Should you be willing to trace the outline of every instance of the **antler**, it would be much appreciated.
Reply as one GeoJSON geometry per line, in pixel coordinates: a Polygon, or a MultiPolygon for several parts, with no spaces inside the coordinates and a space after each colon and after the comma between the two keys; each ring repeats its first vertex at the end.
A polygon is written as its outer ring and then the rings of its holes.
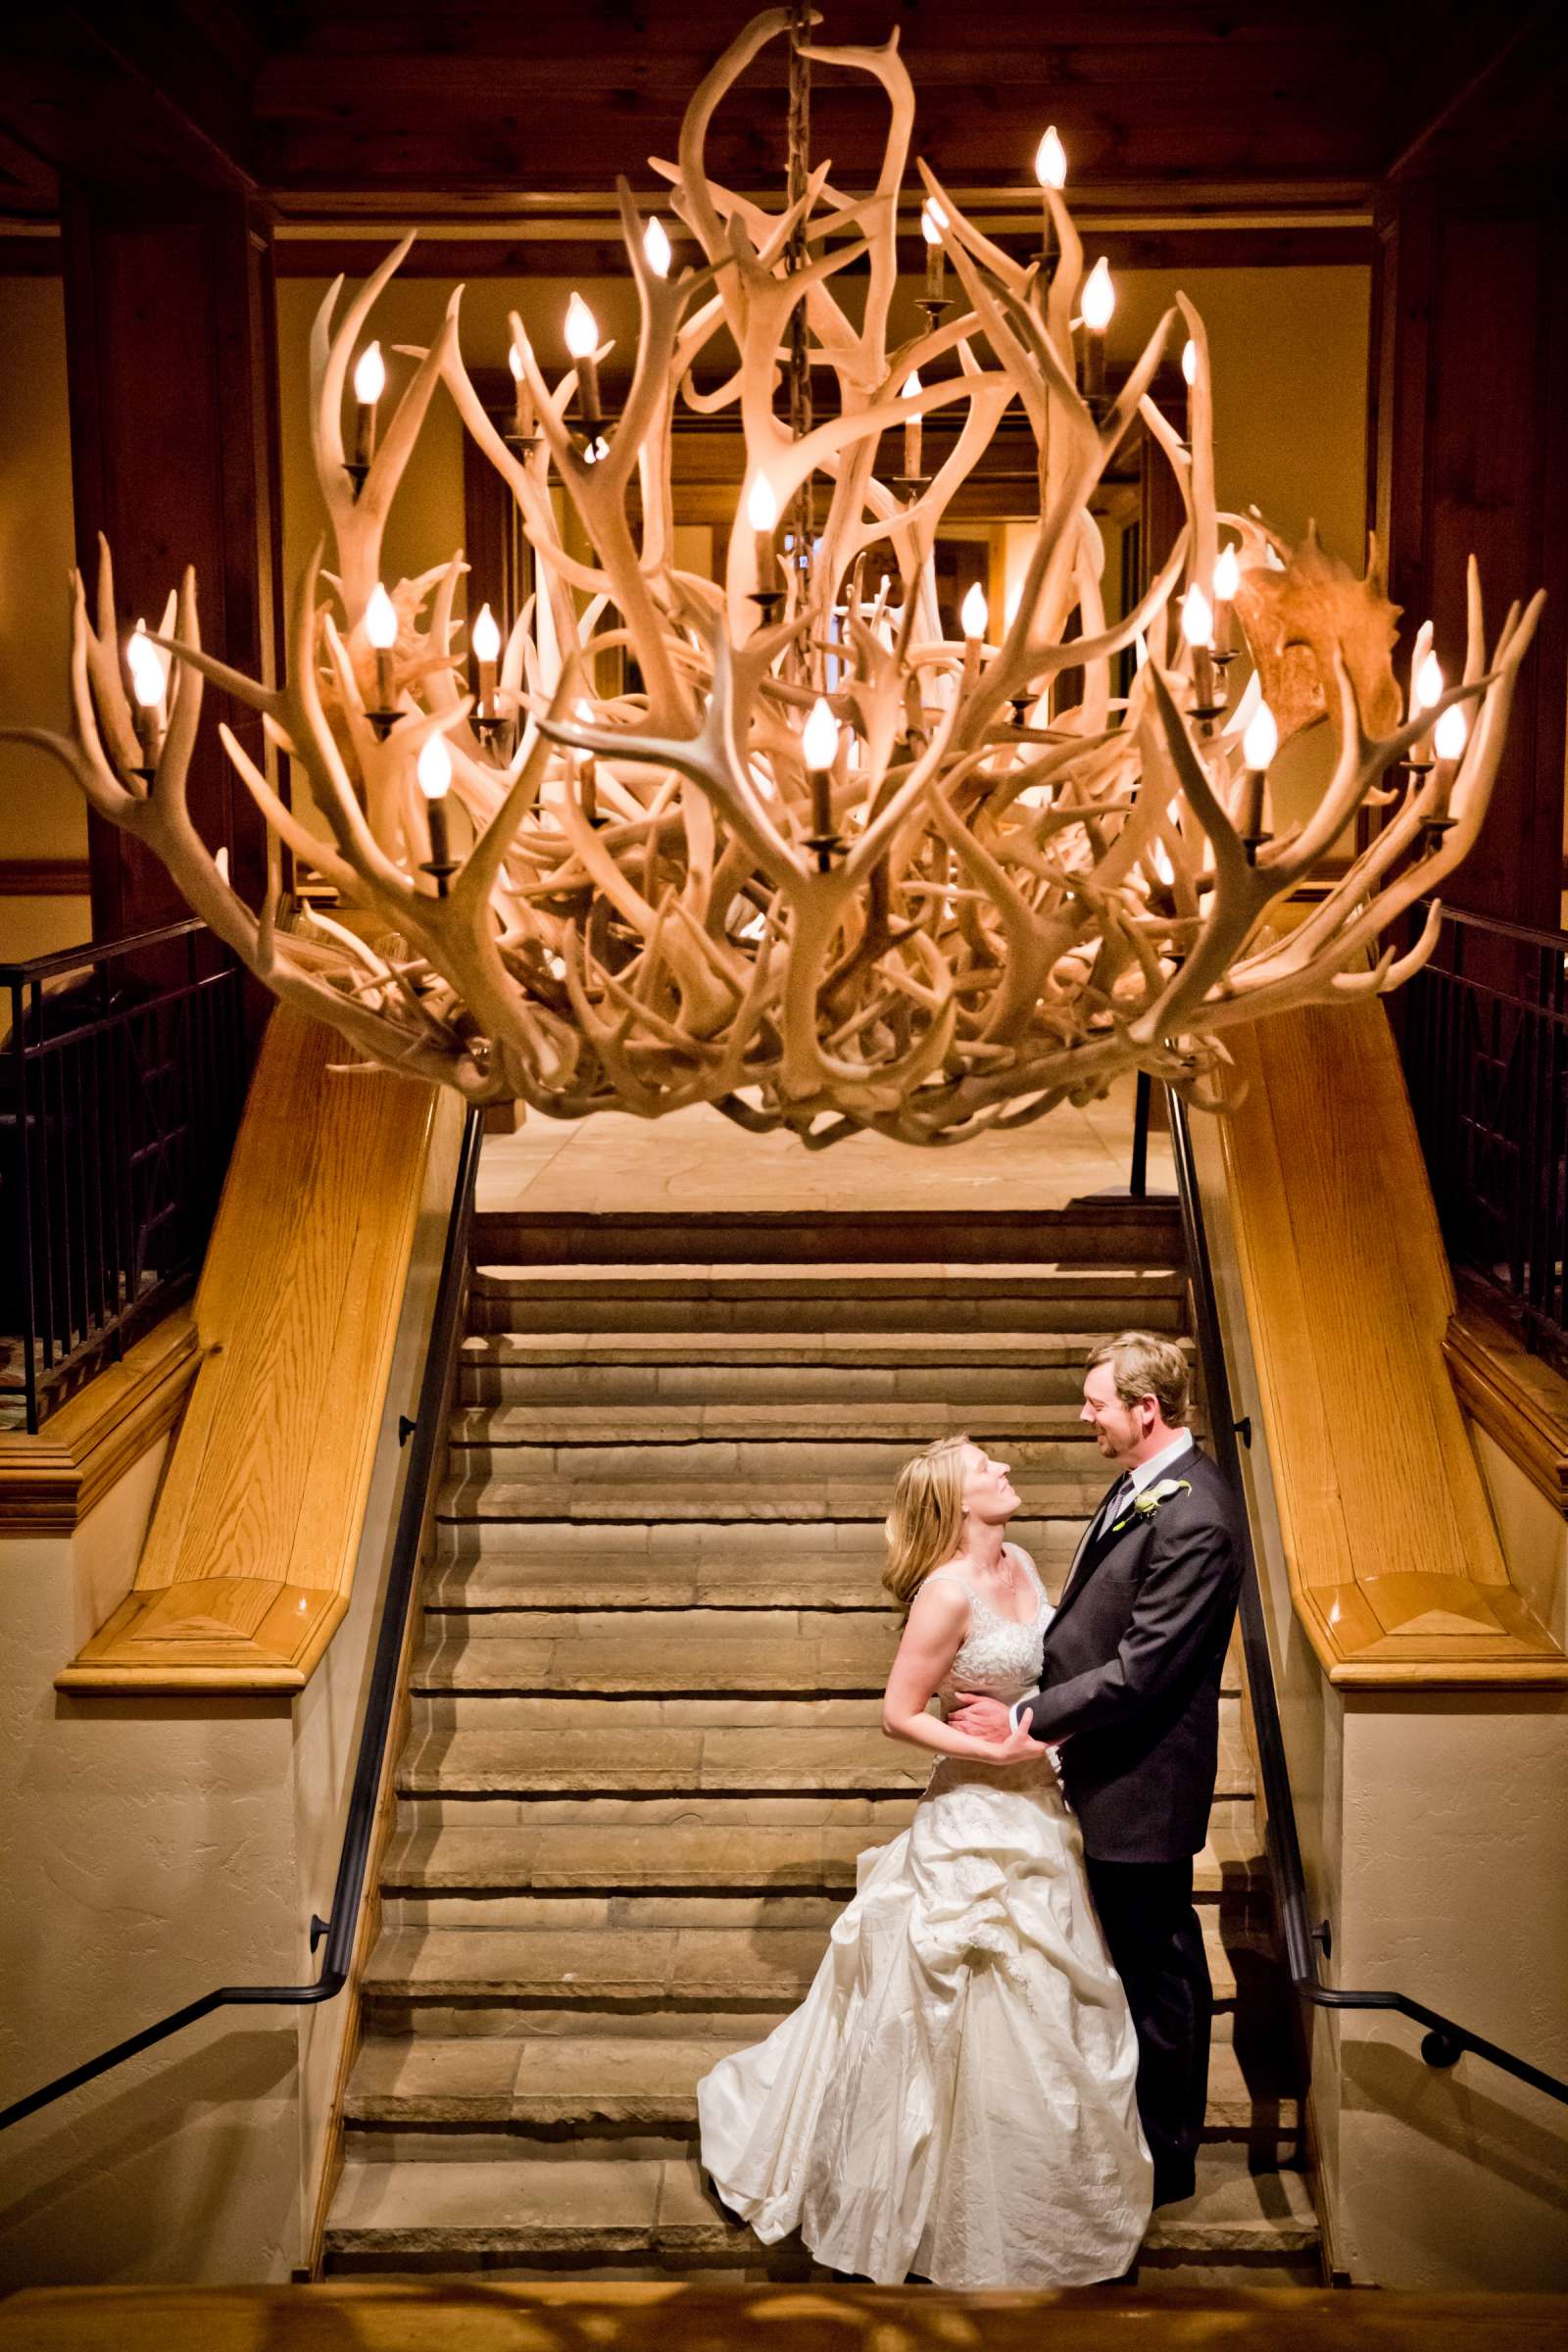
{"type": "Polygon", "coordinates": [[[897,46],[808,50],[821,71],[868,74],[889,100],[887,144],[870,193],[844,195],[824,163],[776,213],[708,178],[707,129],[739,74],[796,16],[779,8],[755,18],[695,93],[667,180],[703,259],[670,277],[653,264],[624,184],[619,217],[640,314],[629,392],[604,446],[584,448],[570,421],[575,374],[547,382],[520,318],[511,328],[538,438],[519,448],[496,429],[462,359],[458,290],[356,492],[339,421],[353,352],[407,239],[339,315],[334,284],[311,342],[315,449],[334,556],[317,550],[294,596],[284,684],[268,688],[203,651],[191,576],[157,643],[172,660],[168,730],[149,776],[121,675],[112,569],[104,549],[95,611],[74,579],[71,735],[20,731],[63,760],[99,815],[148,844],[206,920],[271,988],[335,1025],[368,1059],[564,1117],[614,1105],[647,1116],[707,1101],[749,1127],[791,1126],[814,1149],[863,1128],[932,1146],[1095,1097],[1134,1064],[1209,1102],[1229,1024],[1294,1004],[1396,986],[1429,952],[1434,925],[1402,959],[1377,943],[1466,856],[1485,818],[1515,681],[1542,604],[1510,612],[1489,657],[1473,566],[1465,675],[1432,708],[1396,724],[1390,606],[1308,544],[1291,556],[1262,522],[1215,513],[1206,337],[1186,297],[1164,318],[1108,408],[1081,393],[1072,351],[1083,250],[1059,195],[1047,191],[1061,259],[1049,283],[987,238],[922,164],[961,305],[894,344],[898,214],[914,100],[897,46]],[[396,641],[376,651],[368,627],[390,504],[440,386],[515,504],[538,578],[479,709],[454,643],[462,557],[390,590],[396,641]],[[717,587],[675,566],[672,437],[677,401],[740,416],[748,477],[764,476],[781,513],[813,476],[831,485],[819,543],[789,573],[780,614],[759,594],[756,532],[738,517],[717,587]],[[1034,441],[1041,501],[1017,601],[993,645],[943,633],[931,556],[941,521],[1015,403],[1034,441]],[[248,907],[191,821],[184,787],[207,678],[261,712],[269,744],[306,777],[330,838],[318,839],[226,728],[220,737],[270,834],[269,889],[248,907]],[[1133,612],[1106,620],[1094,503],[1117,448],[1140,422],[1175,472],[1186,526],[1133,612]],[[1309,820],[1260,847],[1243,732],[1264,690],[1290,683],[1289,726],[1327,710],[1338,738],[1336,771],[1309,820]],[[1238,530],[1246,569],[1237,607],[1258,667],[1231,713],[1215,713],[1202,660],[1170,626],[1180,589],[1211,586],[1221,522],[1238,530]],[[773,412],[779,360],[799,312],[838,402],[797,440],[773,412]],[[1388,818],[1301,924],[1276,938],[1266,919],[1366,804],[1388,818]],[[325,917],[280,929],[278,878],[285,847],[372,918],[373,946],[325,917]],[[941,416],[956,428],[930,478],[910,485],[878,474],[882,437],[941,416]],[[1151,389],[1178,335],[1194,347],[1187,441],[1151,389]],[[450,783],[458,858],[433,856],[420,755],[450,783]],[[1436,719],[1461,706],[1470,718],[1462,755],[1410,764],[1436,719]],[[832,762],[808,767],[803,726],[819,698],[838,726],[832,762]],[[739,362],[715,390],[692,377],[721,334],[739,362]],[[1111,665],[1136,641],[1153,652],[1120,696],[1111,665]],[[635,663],[635,685],[603,694],[595,676],[616,655],[635,663]],[[591,557],[567,551],[556,491],[573,508],[591,557]],[[1065,672],[1083,677],[1079,702],[1048,714],[1065,672]],[[860,308],[841,297],[844,271],[863,261],[860,308]]]}

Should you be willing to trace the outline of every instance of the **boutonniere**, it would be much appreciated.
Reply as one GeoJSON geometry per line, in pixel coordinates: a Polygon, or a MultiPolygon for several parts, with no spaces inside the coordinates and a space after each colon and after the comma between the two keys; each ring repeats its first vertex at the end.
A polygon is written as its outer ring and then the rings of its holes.
{"type": "Polygon", "coordinates": [[[1138,1493],[1133,1500],[1130,1512],[1114,1523],[1111,1532],[1120,1533],[1136,1519],[1150,1520],[1162,1503],[1178,1493],[1191,1491],[1191,1481],[1169,1478],[1158,1481],[1138,1493]]]}

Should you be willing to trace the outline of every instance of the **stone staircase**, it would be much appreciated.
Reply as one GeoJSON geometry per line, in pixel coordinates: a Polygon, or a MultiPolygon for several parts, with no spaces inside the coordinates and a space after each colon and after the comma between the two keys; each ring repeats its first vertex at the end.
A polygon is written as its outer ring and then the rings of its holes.
{"type": "MultiPolygon", "coordinates": [[[[798,2244],[764,2250],[711,2201],[696,2161],[694,2084],[721,2052],[760,2037],[804,1995],[861,1852],[907,1823],[927,1760],[881,1736],[878,1705],[897,1627],[880,1590],[881,1527],[897,1466],[934,1436],[961,1426],[1012,1464],[1030,1515],[1013,1526],[1054,1592],[1105,1476],[1076,1418],[1083,1360],[1095,1335],[1133,1324],[1180,1332],[1186,1315],[1173,1214],[1119,1205],[1050,1215],[481,1216],[460,1392],[398,1778],[398,1820],[381,1871],[382,1927],[363,1986],[364,2036],[345,2102],[344,2162],[325,2235],[330,2274],[475,2271],[517,2278],[801,2278],[811,2272],[798,2244]]],[[[1228,1676],[1218,1800],[1199,1878],[1219,2011],[1199,2195],[1156,2216],[1140,2282],[1313,2283],[1321,2259],[1292,2083],[1288,2010],[1273,1950],[1239,1689],[1228,1676]]]]}

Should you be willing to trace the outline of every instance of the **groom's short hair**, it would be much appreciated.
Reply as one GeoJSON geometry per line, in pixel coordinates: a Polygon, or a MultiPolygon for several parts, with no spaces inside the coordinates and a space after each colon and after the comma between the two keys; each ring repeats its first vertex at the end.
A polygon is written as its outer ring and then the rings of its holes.
{"type": "Polygon", "coordinates": [[[1173,1428],[1185,1425],[1189,1410],[1189,1374],[1186,1356],[1180,1347],[1156,1334],[1137,1330],[1121,1332],[1096,1348],[1089,1357],[1086,1370],[1104,1364],[1110,1365],[1117,1394],[1124,1404],[1131,1405],[1148,1396],[1153,1396],[1164,1423],[1173,1428]]]}

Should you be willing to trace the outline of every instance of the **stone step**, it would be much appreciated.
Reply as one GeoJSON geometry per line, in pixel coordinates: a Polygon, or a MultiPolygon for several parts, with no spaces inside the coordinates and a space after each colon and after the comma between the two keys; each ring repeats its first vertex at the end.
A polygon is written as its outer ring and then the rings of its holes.
{"type": "Polygon", "coordinates": [[[1074,1333],[1020,1340],[1003,1335],[955,1334],[945,1340],[906,1331],[865,1335],[657,1332],[644,1334],[509,1334],[466,1338],[460,1356],[460,1396],[465,1403],[662,1404],[667,1409],[692,1404],[779,1404],[808,1411],[829,1402],[889,1406],[941,1405],[959,1417],[1003,1405],[1079,1405],[1086,1360],[1103,1333],[1074,1333]]]}
{"type": "Polygon", "coordinates": [[[955,1332],[1111,1331],[1131,1326],[1173,1331],[1183,1323],[1184,1276],[1174,1268],[938,1262],[922,1265],[653,1264],[633,1267],[476,1265],[470,1285],[468,1315],[470,1333],[758,1331],[902,1331],[934,1315],[955,1332]]]}
{"type": "MultiPolygon", "coordinates": [[[[454,2269],[460,2256],[493,2277],[498,2263],[573,2259],[578,2276],[612,2264],[624,2276],[669,2276],[696,2269],[759,2276],[788,2270],[790,2249],[762,2250],[747,2229],[728,2218],[705,2189],[695,2157],[564,2162],[550,2156],[521,2158],[510,2153],[483,2162],[376,2162],[357,2154],[345,2163],[328,2217],[324,2247],[330,2269],[342,2272],[360,2258],[443,2256],[454,2269]]],[[[1305,2283],[1316,2277],[1320,2240],[1307,2181],[1297,2172],[1251,2174],[1246,2145],[1221,2142],[1200,2151],[1197,2196],[1155,2214],[1143,2262],[1151,2268],[1186,2257],[1230,2264],[1246,2284],[1305,2283]]],[[[807,2259],[796,2251],[798,2275],[808,2275],[807,2259]]]]}
{"type": "MultiPolygon", "coordinates": [[[[656,2127],[688,2137],[697,2130],[696,2084],[721,2057],[748,2044],[745,2033],[713,2037],[596,2035],[488,2039],[478,2036],[368,2037],[357,2056],[343,2109],[354,2154],[371,2153],[376,2132],[461,2127],[587,2132],[656,2127]]],[[[1206,2130],[1211,2138],[1241,2133],[1268,2147],[1297,2136],[1301,2122],[1296,2090],[1260,2073],[1253,2058],[1244,2066],[1230,2037],[1232,2013],[1223,2012],[1211,2051],[1206,2130]]]]}
{"type": "Polygon", "coordinates": [[[766,1260],[783,1263],[929,1261],[956,1258],[1128,1263],[1175,1258],[1181,1247],[1179,1208],[1171,1201],[1088,1202],[1054,1210],[970,1208],[905,1209],[894,1212],[817,1209],[707,1211],[697,1217],[668,1211],[543,1212],[524,1208],[479,1212],[473,1220],[472,1254],[483,1263],[507,1259],[538,1264],[672,1262],[697,1250],[710,1262],[766,1260]]]}
{"type": "MultiPolygon", "coordinates": [[[[526,2009],[598,2013],[626,2009],[640,2012],[645,2033],[693,2033],[692,2018],[785,2014],[804,1999],[828,1948],[824,1927],[672,1925],[655,1929],[637,1926],[504,1928],[383,1927],[363,1975],[363,1996],[368,2006],[477,2004],[484,2012],[513,2011],[515,2032],[526,2034],[526,2009]]],[[[1217,1912],[1206,1906],[1201,1918],[1216,2005],[1229,2006],[1237,1993],[1233,1949],[1253,1950],[1257,1937],[1241,1942],[1228,1925],[1224,1941],[1217,1912]]]]}
{"type": "MultiPolygon", "coordinates": [[[[661,1723],[632,1724],[619,1738],[597,1722],[551,1726],[535,1714],[528,1728],[415,1730],[398,1763],[396,1788],[401,1795],[660,1797],[684,1791],[710,1796],[788,1796],[809,1792],[879,1797],[918,1795],[930,1775],[926,1751],[889,1740],[875,1727],[764,1724],[757,1730],[729,1725],[675,1729],[661,1723]]],[[[1238,1740],[1221,1755],[1218,1793],[1230,1797],[1254,1794],[1251,1762],[1238,1740]]],[[[516,1702],[497,1712],[508,1727],[516,1727],[516,1702]]]]}
{"type": "MultiPolygon", "coordinates": [[[[692,1823],[685,1819],[664,1825],[526,1824],[419,1826],[401,1821],[380,1867],[383,1894],[426,1899],[435,1918],[457,1897],[593,1893],[620,1898],[659,1895],[853,1895],[858,1857],[905,1825],[891,1820],[873,1833],[864,1825],[761,1825],[749,1821],[692,1823]]],[[[1195,1864],[1195,1890],[1205,1901],[1264,1885],[1265,1869],[1254,1805],[1244,1797],[1217,1804],[1207,1843],[1195,1864]]]]}
{"type": "MultiPolygon", "coordinates": [[[[635,1476],[587,1478],[453,1477],[440,1488],[436,1509],[439,1521],[560,1522],[670,1527],[688,1522],[716,1526],[776,1522],[819,1528],[823,1522],[883,1525],[889,1505],[893,1473],[876,1479],[805,1476],[797,1479],[731,1477],[682,1483],[635,1476]]],[[[1097,1457],[1090,1456],[1082,1475],[1035,1474],[1028,1479],[1023,1504],[1031,1519],[1086,1520],[1099,1505],[1107,1483],[1097,1457]]],[[[1019,1535],[1025,1548],[1034,1551],[1026,1536],[1019,1535]]]]}
{"type": "MultiPolygon", "coordinates": [[[[535,1407],[503,1407],[500,1414],[468,1407],[455,1416],[449,1442],[449,1468],[464,1480],[530,1483],[557,1480],[597,1488],[610,1483],[661,1488],[671,1482],[707,1489],[721,1482],[785,1486],[878,1482],[885,1499],[906,1463],[935,1438],[964,1432],[962,1420],[910,1415],[907,1429],[880,1436],[850,1426],[836,1432],[826,1411],[812,1416],[814,1429],[799,1424],[796,1433],[727,1438],[688,1426],[664,1412],[644,1426],[615,1428],[621,1414],[594,1411],[591,1422],[571,1432],[536,1433],[535,1407]]],[[[1069,1423],[1053,1436],[1016,1435],[992,1429],[969,1434],[1010,1468],[1021,1491],[1086,1476],[1102,1492],[1107,1475],[1089,1429],[1069,1423]]],[[[638,1408],[626,1407],[626,1423],[638,1408]]]]}
{"type": "MultiPolygon", "coordinates": [[[[669,1496],[645,1487],[642,1491],[650,1516],[644,1518],[516,1519],[450,1518],[436,1522],[434,1576],[437,1580],[495,1562],[512,1572],[582,1578],[581,1591],[607,1591],[606,1576],[637,1560],[652,1577],[685,1574],[702,1583],[716,1577],[732,1578],[745,1597],[766,1592],[769,1577],[788,1578],[837,1559],[841,1571],[880,1592],[887,1488],[876,1516],[749,1520],[725,1515],[710,1521],[658,1515],[669,1496]]],[[[1089,1514],[1083,1510],[1054,1519],[1021,1516],[1009,1524],[1008,1536],[1032,1556],[1050,1592],[1064,1578],[1089,1514]]]]}
{"type": "Polygon", "coordinates": [[[776,1345],[765,1354],[737,1348],[730,1355],[702,1342],[732,1339],[725,1331],[678,1340],[662,1331],[650,1336],[663,1354],[640,1354],[612,1340],[601,1358],[582,1344],[596,1334],[580,1334],[576,1350],[536,1355],[530,1339],[466,1340],[459,1363],[459,1396],[465,1404],[576,1404],[602,1410],[630,1403],[675,1410],[765,1404],[808,1414],[843,1404],[906,1413],[921,1405],[942,1413],[944,1428],[1015,1428],[1014,1407],[1064,1406],[1077,1416],[1095,1335],[1076,1330],[1066,1341],[1015,1348],[1015,1357],[1039,1357],[1039,1362],[996,1362],[978,1349],[971,1359],[957,1359],[925,1341],[923,1361],[913,1349],[891,1362],[873,1362],[871,1348],[858,1348],[867,1362],[832,1366],[826,1338],[808,1358],[776,1345]]]}

